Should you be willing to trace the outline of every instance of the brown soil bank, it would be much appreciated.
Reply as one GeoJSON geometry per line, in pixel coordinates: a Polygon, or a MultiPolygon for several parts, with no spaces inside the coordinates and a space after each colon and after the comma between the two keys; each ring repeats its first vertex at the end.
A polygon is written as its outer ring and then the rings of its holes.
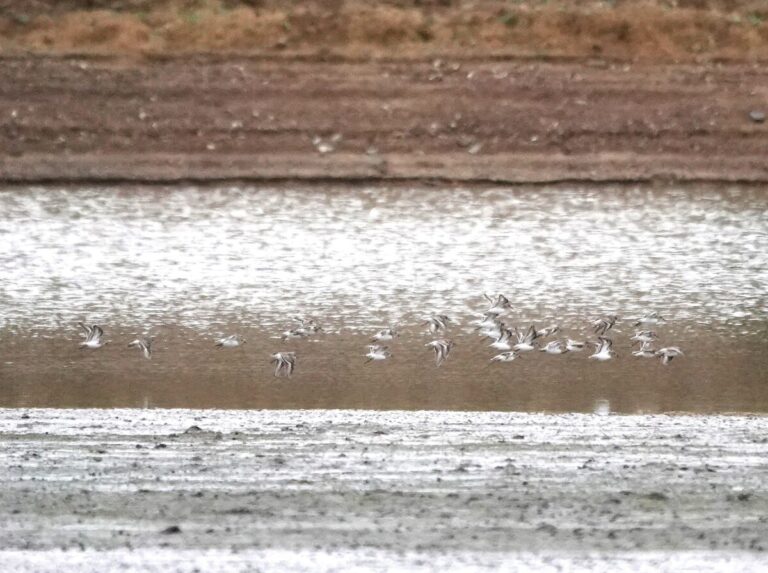
{"type": "Polygon", "coordinates": [[[371,3],[360,0],[318,0],[307,2],[279,0],[0,0],[0,53],[93,54],[155,54],[210,53],[318,55],[352,58],[448,55],[602,58],[650,61],[696,61],[716,59],[761,60],[768,59],[768,7],[763,0],[649,0],[642,2],[623,0],[530,0],[526,2],[439,0],[393,0],[371,3]]]}
{"type": "Polygon", "coordinates": [[[199,56],[135,62],[110,59],[5,58],[0,69],[0,182],[156,182],[277,179],[432,180],[515,182],[689,180],[768,182],[768,125],[760,116],[768,110],[768,68],[755,64],[670,65],[524,62],[442,58],[427,62],[329,62],[291,58],[215,58],[199,56]]]}

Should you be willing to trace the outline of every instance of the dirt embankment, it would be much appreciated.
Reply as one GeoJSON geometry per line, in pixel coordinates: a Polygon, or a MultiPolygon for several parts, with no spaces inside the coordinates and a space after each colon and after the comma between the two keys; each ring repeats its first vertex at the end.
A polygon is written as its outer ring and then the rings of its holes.
{"type": "Polygon", "coordinates": [[[442,58],[424,62],[330,62],[267,58],[197,57],[144,62],[90,59],[6,58],[0,70],[0,180],[11,182],[155,182],[286,179],[295,180],[439,180],[511,182],[694,180],[768,182],[768,123],[758,121],[768,107],[768,69],[755,65],[675,65],[610,64],[597,60],[580,64],[442,58]]]}
{"type": "Polygon", "coordinates": [[[768,58],[768,5],[762,0],[532,0],[526,2],[437,0],[389,0],[373,3],[360,0],[317,0],[306,2],[279,0],[0,0],[0,54],[34,53],[57,54],[156,54],[213,53],[313,55],[353,58],[384,57],[422,57],[436,54],[453,55],[536,57],[599,57],[660,62],[722,59],[751,60],[768,58]]]}
{"type": "Polygon", "coordinates": [[[596,1],[532,0],[527,2],[390,0],[373,4],[355,0],[296,2],[289,0],[0,0],[0,181],[157,181],[241,179],[430,179],[510,182],[680,180],[768,181],[766,114],[768,107],[768,6],[761,0],[596,1]]]}

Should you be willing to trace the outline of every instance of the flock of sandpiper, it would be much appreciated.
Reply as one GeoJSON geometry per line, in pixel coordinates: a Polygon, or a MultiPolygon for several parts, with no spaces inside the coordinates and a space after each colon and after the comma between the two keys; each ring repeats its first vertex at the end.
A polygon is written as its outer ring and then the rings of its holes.
{"type": "MultiPolygon", "coordinates": [[[[494,297],[483,295],[491,306],[474,323],[480,336],[494,341],[488,346],[501,352],[489,359],[491,363],[512,362],[523,353],[536,350],[550,354],[560,355],[570,352],[580,352],[589,344],[596,348],[589,358],[600,361],[606,361],[618,356],[613,349],[613,341],[606,336],[619,320],[617,316],[611,315],[596,319],[590,324],[597,337],[597,341],[579,341],[571,339],[547,341],[540,349],[538,341],[554,335],[561,331],[557,324],[540,330],[531,325],[526,329],[509,328],[502,319],[512,306],[507,297],[500,294],[494,297]]],[[[658,349],[653,348],[659,337],[655,330],[637,330],[631,338],[633,348],[639,343],[639,349],[632,352],[634,356],[644,358],[660,358],[662,364],[668,365],[675,357],[685,355],[678,346],[669,346],[658,349]]],[[[385,343],[393,341],[400,335],[396,327],[388,327],[374,334],[370,344],[366,346],[365,363],[387,360],[393,355],[385,343]]],[[[324,331],[313,319],[294,318],[298,324],[281,335],[283,341],[311,336],[324,331]]],[[[296,366],[296,352],[283,351],[270,354],[270,363],[275,365],[274,376],[291,376],[296,366]]],[[[97,325],[89,326],[80,322],[85,339],[79,346],[83,349],[97,349],[106,345],[103,329],[97,325]]],[[[448,338],[437,338],[424,345],[434,351],[436,363],[438,367],[446,361],[455,343],[448,338]]],[[[446,314],[434,314],[423,323],[434,337],[447,330],[452,321],[446,314]]],[[[647,328],[667,321],[657,312],[651,312],[633,321],[634,327],[647,328]]],[[[216,340],[214,345],[220,349],[241,347],[246,340],[235,333],[216,340]]],[[[146,359],[151,359],[153,337],[140,337],[127,345],[139,349],[146,359]]]]}

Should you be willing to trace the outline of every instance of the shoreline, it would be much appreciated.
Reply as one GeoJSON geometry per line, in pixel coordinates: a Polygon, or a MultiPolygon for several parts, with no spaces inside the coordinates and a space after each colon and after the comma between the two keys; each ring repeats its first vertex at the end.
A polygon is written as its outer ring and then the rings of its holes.
{"type": "Polygon", "coordinates": [[[408,570],[443,570],[452,563],[477,572],[513,567],[535,570],[559,560],[591,570],[613,571],[629,562],[667,572],[707,560],[712,570],[764,562],[766,493],[764,457],[767,447],[756,418],[708,416],[692,418],[462,413],[372,413],[321,411],[240,412],[120,410],[102,411],[33,411],[22,420],[17,410],[0,409],[3,448],[0,452],[0,551],[21,571],[37,571],[41,560],[60,570],[97,571],[104,563],[96,556],[113,557],[129,571],[159,563],[167,571],[190,571],[190,562],[207,571],[220,562],[235,570],[247,570],[252,559],[292,571],[317,571],[318,557],[343,556],[367,571],[391,562],[393,554],[408,570]]]}

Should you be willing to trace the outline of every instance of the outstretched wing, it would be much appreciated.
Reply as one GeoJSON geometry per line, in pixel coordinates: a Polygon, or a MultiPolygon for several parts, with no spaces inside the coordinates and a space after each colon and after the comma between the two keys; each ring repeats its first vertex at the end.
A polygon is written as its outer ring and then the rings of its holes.
{"type": "Polygon", "coordinates": [[[89,340],[92,332],[92,327],[88,326],[81,322],[78,323],[78,324],[84,332],[84,336],[89,340]]]}
{"type": "Polygon", "coordinates": [[[94,325],[89,328],[89,332],[85,342],[97,341],[100,340],[104,333],[103,329],[101,329],[98,325],[94,325]]]}

